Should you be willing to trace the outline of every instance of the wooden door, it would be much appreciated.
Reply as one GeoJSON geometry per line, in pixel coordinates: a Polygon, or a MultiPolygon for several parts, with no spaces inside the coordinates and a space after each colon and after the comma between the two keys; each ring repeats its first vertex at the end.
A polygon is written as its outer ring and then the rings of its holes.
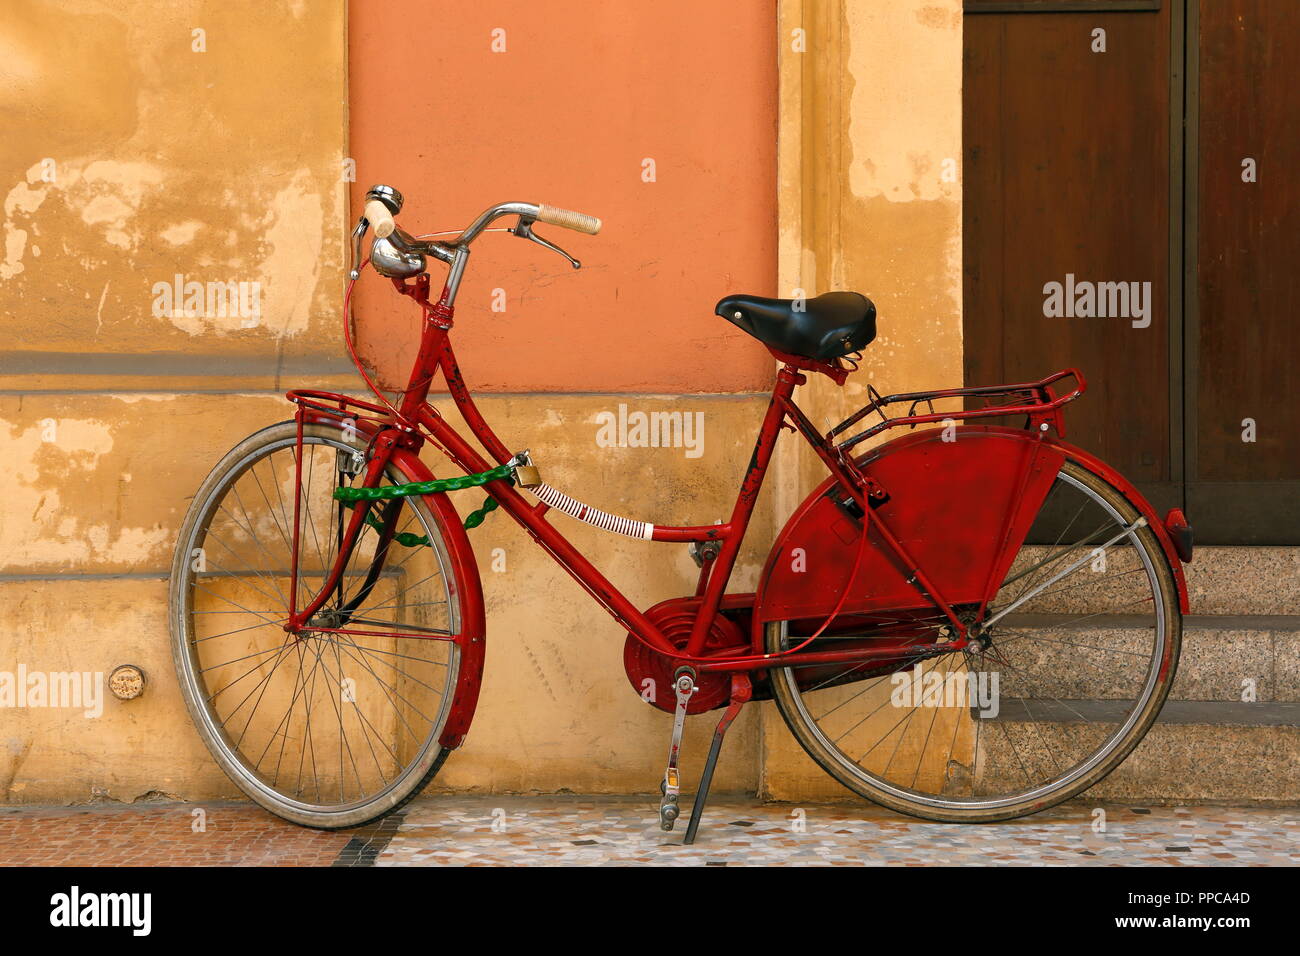
{"type": "MultiPolygon", "coordinates": [[[[1097,454],[1138,484],[1159,508],[1182,505],[1180,321],[1171,322],[1171,216],[1181,216],[1177,193],[1171,204],[1171,24],[1169,4],[1120,2],[996,3],[968,0],[965,22],[964,116],[964,345],[966,382],[970,385],[1035,380],[1066,366],[1080,367],[1090,381],[1086,395],[1067,409],[1067,439],[1097,454]]],[[[1178,293],[1179,270],[1173,269],[1173,292],[1178,293]]]]}

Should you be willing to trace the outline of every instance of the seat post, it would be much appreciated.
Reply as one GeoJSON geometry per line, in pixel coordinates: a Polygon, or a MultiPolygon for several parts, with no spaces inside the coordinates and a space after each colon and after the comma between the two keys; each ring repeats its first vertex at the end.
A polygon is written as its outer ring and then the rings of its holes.
{"type": "Polygon", "coordinates": [[[731,575],[769,465],[781,427],[786,421],[786,411],[795,387],[807,380],[798,370],[786,364],[778,371],[771,398],[747,469],[744,475],[728,525],[729,530],[715,559],[686,646],[687,656],[698,656],[703,653],[709,633],[731,575]]]}

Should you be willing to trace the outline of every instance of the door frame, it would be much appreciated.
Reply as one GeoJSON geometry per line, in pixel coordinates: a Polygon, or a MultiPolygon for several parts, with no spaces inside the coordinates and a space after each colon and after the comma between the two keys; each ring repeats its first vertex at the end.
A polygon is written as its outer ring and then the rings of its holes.
{"type": "Polygon", "coordinates": [[[1175,18],[1183,21],[1182,43],[1185,74],[1184,94],[1185,142],[1182,168],[1184,177],[1182,314],[1183,336],[1184,412],[1183,454],[1185,509],[1199,541],[1210,544],[1283,546],[1300,544],[1300,479],[1209,481],[1199,477],[1198,396],[1201,377],[1199,271],[1200,129],[1200,0],[1175,0],[1175,18]]]}

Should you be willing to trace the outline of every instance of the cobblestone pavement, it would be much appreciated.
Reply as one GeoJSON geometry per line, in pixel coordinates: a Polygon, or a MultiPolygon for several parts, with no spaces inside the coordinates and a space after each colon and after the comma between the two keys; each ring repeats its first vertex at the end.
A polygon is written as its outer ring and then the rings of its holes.
{"type": "Polygon", "coordinates": [[[682,847],[685,817],[671,834],[658,829],[655,798],[556,796],[440,796],[423,798],[383,822],[357,831],[323,832],[296,827],[246,804],[159,803],[62,808],[0,808],[0,865],[170,865],[381,866],[472,865],[1065,865],[1295,865],[1300,862],[1300,810],[1292,808],[1138,807],[1075,804],[1010,823],[991,825],[947,825],[908,819],[876,807],[859,804],[763,804],[750,797],[719,797],[709,803],[695,846],[682,847]]]}

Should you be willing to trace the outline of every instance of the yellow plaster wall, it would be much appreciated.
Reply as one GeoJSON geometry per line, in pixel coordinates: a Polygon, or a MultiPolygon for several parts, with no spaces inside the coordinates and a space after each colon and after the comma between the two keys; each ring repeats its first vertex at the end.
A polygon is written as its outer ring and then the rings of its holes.
{"type": "MultiPolygon", "coordinates": [[[[130,0],[33,0],[8,6],[0,26],[0,106],[6,119],[0,145],[0,193],[4,194],[0,329],[6,351],[141,355],[120,368],[144,367],[149,355],[198,352],[231,359],[278,354],[334,354],[335,307],[341,287],[345,123],[344,4],[200,0],[166,4],[130,0]],[[155,283],[172,283],[177,272],[195,281],[260,282],[260,319],[255,326],[243,316],[154,315],[155,283]]],[[[11,360],[9,373],[41,366],[11,360]]],[[[84,370],[102,369],[103,363],[85,362],[84,370]]]]}
{"type": "MultiPolygon", "coordinates": [[[[186,2],[158,6],[138,0],[32,0],[0,19],[0,103],[7,133],[0,141],[0,457],[9,467],[0,523],[0,669],[109,671],[122,662],[143,666],[150,684],[143,698],[123,703],[109,697],[96,718],[56,709],[0,711],[0,802],[133,800],[155,791],[190,798],[232,795],[186,719],[172,673],[165,619],[166,569],[186,500],[211,465],[244,434],[287,415],[282,389],[301,382],[356,389],[337,334],[348,216],[340,165],[347,151],[343,2],[186,2]],[[154,286],[180,273],[197,281],[258,281],[262,289],[260,322],[154,314],[154,286]],[[207,52],[192,50],[201,28],[207,52]]],[[[943,158],[959,159],[960,19],[959,3],[809,3],[781,4],[780,243],[781,292],[858,288],[880,308],[881,334],[856,382],[872,378],[883,391],[960,380],[960,186],[938,178],[943,158]],[[792,53],[790,30],[805,28],[807,53],[792,53]]],[[[498,513],[475,533],[488,603],[489,645],[483,701],[464,750],[448,762],[436,786],[473,790],[651,792],[661,774],[670,718],[638,700],[621,672],[622,634],[556,566],[498,513]],[[507,571],[491,567],[500,547],[507,571]]],[[[534,449],[553,484],[610,511],[662,522],[700,523],[725,518],[765,403],[760,395],[665,395],[495,396],[481,403],[507,443],[534,449]],[[638,410],[704,411],[704,457],[688,460],[679,449],[606,449],[595,444],[595,415],[623,402],[638,410]]],[[[827,789],[765,703],[750,708],[729,738],[716,787],[801,798],[827,789]]],[[[692,590],[694,569],[684,549],[613,538],[556,517],[640,606],[692,590]]],[[[733,589],[751,589],[777,523],[817,479],[815,465],[788,440],[762,498],[733,589]]],[[[814,383],[800,397],[819,424],[860,403],[861,391],[814,383]]],[[[690,721],[685,756],[687,788],[697,779],[713,720],[690,721]]]]}
{"type": "MultiPolygon", "coordinates": [[[[814,423],[827,429],[867,402],[866,383],[885,393],[962,384],[961,313],[961,125],[962,13],[960,0],[784,0],[780,3],[779,268],[782,296],[852,289],[871,297],[878,310],[878,336],[865,352],[861,367],[841,389],[818,375],[795,396],[814,423]]],[[[782,800],[846,794],[804,755],[785,729],[774,707],[764,710],[763,791],[782,800]]],[[[826,472],[811,454],[789,442],[778,453],[783,482],[778,508],[785,514],[826,472]]]]}
{"type": "MultiPolygon", "coordinates": [[[[242,437],[288,415],[288,403],[271,393],[178,396],[165,393],[94,394],[0,395],[0,433],[6,449],[22,451],[25,469],[13,475],[5,512],[0,577],[0,670],[109,673],[123,662],[141,666],[149,682],[144,696],[125,703],[105,694],[98,717],[74,708],[0,709],[0,791],[9,802],[81,802],[95,798],[131,801],[154,792],[190,799],[236,795],[191,728],[173,673],[166,624],[167,576],[172,546],[191,494],[213,463],[242,437]],[[56,423],[55,441],[41,441],[48,422],[56,423]]],[[[466,744],[445,766],[434,787],[481,791],[651,792],[662,772],[671,718],[641,701],[622,673],[623,631],[501,512],[472,533],[489,614],[487,664],[479,711],[466,744]]],[[[620,508],[660,522],[709,523],[732,489],[765,406],[761,396],[599,396],[486,396],[479,405],[507,442],[532,445],[549,481],[609,510],[620,508]],[[681,448],[607,448],[597,444],[602,412],[616,411],[620,402],[640,411],[700,411],[704,414],[703,454],[689,460],[681,448]]],[[[692,591],[695,568],[684,547],[616,538],[557,515],[558,524],[640,607],[692,591]]],[[[734,729],[716,783],[721,790],[753,790],[757,784],[757,713],[745,716],[734,729]]],[[[772,533],[765,511],[737,567],[736,588],[753,588],[772,533]]],[[[696,780],[707,748],[712,721],[691,721],[683,767],[696,780]]],[[[462,513],[482,503],[478,492],[456,495],[462,513]]]]}
{"type": "Polygon", "coordinates": [[[131,800],[154,790],[184,796],[231,792],[191,728],[172,676],[166,624],[166,569],[179,520],[198,480],[239,435],[286,414],[277,393],[296,374],[339,385],[352,380],[337,345],[346,195],[341,164],[346,151],[345,7],[342,1],[197,0],[164,4],[133,0],[28,0],[6,5],[0,26],[0,455],[6,464],[0,528],[0,669],[107,673],[124,662],[145,668],[146,695],[125,704],[106,694],[98,716],[67,708],[0,708],[0,801],[80,802],[98,798],[131,800]],[[176,275],[203,285],[244,282],[246,312],[164,309],[156,285],[174,284],[176,275]]]}

